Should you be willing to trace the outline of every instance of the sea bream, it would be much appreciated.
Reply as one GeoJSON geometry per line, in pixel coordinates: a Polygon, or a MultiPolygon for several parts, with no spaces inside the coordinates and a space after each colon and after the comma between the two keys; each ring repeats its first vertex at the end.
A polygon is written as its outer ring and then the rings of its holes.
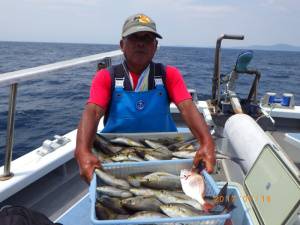
{"type": "Polygon", "coordinates": [[[181,186],[184,193],[188,196],[189,196],[193,199],[197,200],[201,205],[204,205],[205,203],[204,197],[205,195],[205,182],[203,177],[199,174],[191,171],[192,170],[183,169],[182,171],[181,169],[180,176],[181,186]]]}
{"type": "Polygon", "coordinates": [[[217,196],[206,197],[205,194],[205,183],[204,179],[201,174],[199,174],[190,170],[184,169],[185,170],[181,170],[180,177],[181,183],[182,185],[182,189],[187,196],[189,196],[194,199],[202,205],[204,211],[207,212],[217,212],[221,213],[224,211],[230,212],[231,210],[235,208],[233,202],[227,201],[227,189],[228,183],[226,183],[222,189],[220,191],[217,196]],[[224,199],[224,202],[216,202],[215,199],[224,199]]]}

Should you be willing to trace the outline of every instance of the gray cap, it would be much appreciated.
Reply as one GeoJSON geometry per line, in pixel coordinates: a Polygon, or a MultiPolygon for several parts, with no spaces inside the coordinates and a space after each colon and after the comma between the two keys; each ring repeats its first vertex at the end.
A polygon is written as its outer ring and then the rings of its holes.
{"type": "Polygon", "coordinates": [[[123,26],[122,33],[122,37],[125,37],[134,33],[140,32],[142,31],[146,31],[154,33],[157,37],[162,39],[162,37],[156,30],[156,25],[154,21],[149,17],[143,14],[139,13],[131,16],[127,18],[123,26]]]}

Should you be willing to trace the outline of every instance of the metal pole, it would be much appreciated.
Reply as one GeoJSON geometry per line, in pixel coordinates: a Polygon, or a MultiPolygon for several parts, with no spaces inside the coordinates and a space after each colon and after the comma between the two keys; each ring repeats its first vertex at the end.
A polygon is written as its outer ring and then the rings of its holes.
{"type": "Polygon", "coordinates": [[[105,59],[104,57],[104,62],[106,66],[107,67],[111,66],[112,62],[111,57],[106,57],[105,59]]]}
{"type": "Polygon", "coordinates": [[[13,144],[14,132],[14,125],[15,109],[16,103],[17,87],[18,83],[11,84],[10,91],[9,105],[8,116],[7,128],[6,147],[6,151],[4,169],[4,174],[0,176],[0,180],[5,180],[10,179],[13,175],[14,174],[10,172],[10,168],[12,157],[13,144]]]}
{"type": "Polygon", "coordinates": [[[220,64],[221,59],[220,54],[221,44],[223,39],[241,40],[245,39],[243,35],[233,35],[223,34],[217,39],[215,52],[214,67],[214,73],[212,83],[212,103],[218,105],[220,100],[220,64]]]}
{"type": "Polygon", "coordinates": [[[111,57],[106,57],[102,59],[98,64],[97,69],[99,70],[110,67],[112,63],[111,57]]]}

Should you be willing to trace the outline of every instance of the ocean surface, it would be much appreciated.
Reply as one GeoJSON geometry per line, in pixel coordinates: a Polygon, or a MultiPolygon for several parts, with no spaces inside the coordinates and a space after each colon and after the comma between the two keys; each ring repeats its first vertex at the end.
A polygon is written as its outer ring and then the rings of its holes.
{"type": "MultiPolygon", "coordinates": [[[[90,84],[96,69],[96,63],[92,63],[81,66],[49,73],[41,78],[19,83],[18,88],[15,122],[14,145],[13,160],[42,145],[43,141],[47,139],[52,140],[55,134],[62,135],[76,128],[89,93],[90,84]]],[[[7,72],[43,65],[60,61],[118,49],[118,45],[80,44],[0,42],[0,74],[7,72]]],[[[294,93],[296,104],[300,105],[300,52],[266,51],[257,50],[249,67],[257,69],[262,73],[259,88],[259,98],[266,92],[276,92],[279,98],[283,92],[294,93]]],[[[211,86],[214,64],[214,48],[169,47],[160,47],[154,61],[177,66],[182,73],[188,87],[197,89],[199,99],[208,99],[211,95],[211,86]]],[[[9,86],[0,86],[0,165],[3,165],[6,140],[6,132],[9,86]]],[[[233,67],[237,56],[242,50],[222,49],[222,57],[221,62],[222,66],[221,73],[228,74],[233,67]]],[[[241,75],[237,84],[237,92],[244,96],[248,94],[252,83],[253,77],[249,75],[241,75]]]]}

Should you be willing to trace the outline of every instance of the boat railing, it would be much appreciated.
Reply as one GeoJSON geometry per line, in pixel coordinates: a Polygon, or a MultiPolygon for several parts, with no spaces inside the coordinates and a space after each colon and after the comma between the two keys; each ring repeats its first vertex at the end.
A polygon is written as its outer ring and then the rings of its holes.
{"type": "Polygon", "coordinates": [[[106,52],[78,58],[58,62],[54,63],[21,70],[10,72],[0,74],[0,86],[10,86],[9,103],[8,115],[7,124],[6,145],[5,150],[4,173],[0,176],[0,180],[6,180],[12,178],[13,174],[10,170],[10,166],[11,164],[13,147],[14,131],[14,120],[16,104],[16,99],[17,93],[18,83],[25,81],[43,77],[44,76],[49,76],[48,72],[52,72],[58,70],[64,69],[89,63],[93,62],[102,61],[107,65],[110,65],[112,59],[122,56],[122,50],[116,50],[114,51],[106,52]]]}

